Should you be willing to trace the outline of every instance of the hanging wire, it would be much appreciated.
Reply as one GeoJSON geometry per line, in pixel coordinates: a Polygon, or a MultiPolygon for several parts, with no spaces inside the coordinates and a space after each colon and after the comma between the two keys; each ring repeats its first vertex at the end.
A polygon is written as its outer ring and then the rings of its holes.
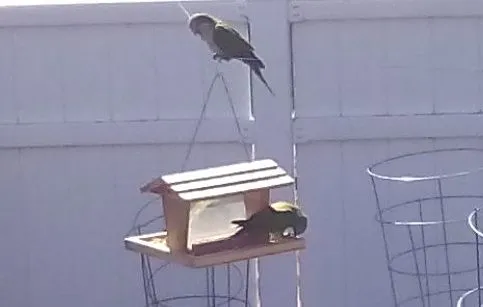
{"type": "MultiPolygon", "coordinates": [[[[224,75],[219,71],[217,66],[215,75],[212,80],[205,99],[204,99],[200,116],[196,123],[194,132],[190,140],[188,148],[181,167],[181,172],[185,171],[195,143],[200,128],[205,115],[208,103],[216,81],[219,77],[222,80],[224,89],[227,95],[231,110],[235,118],[235,122],[239,136],[241,137],[241,142],[248,160],[250,160],[251,156],[247,148],[247,144],[244,139],[244,135],[241,126],[241,124],[236,114],[236,110],[224,75]]],[[[164,217],[163,215],[154,218],[143,224],[138,225],[137,222],[142,212],[151,204],[160,199],[160,196],[156,196],[148,201],[136,212],[131,229],[127,232],[125,236],[129,236],[138,226],[145,227],[155,221],[164,217]]]]}
{"type": "MultiPolygon", "coordinates": [[[[229,287],[228,295],[217,295],[214,281],[215,277],[215,268],[212,267],[206,270],[207,284],[211,284],[211,289],[207,289],[207,295],[184,295],[162,299],[158,299],[155,289],[154,282],[154,276],[170,264],[166,262],[161,265],[153,271],[151,267],[151,263],[148,256],[141,254],[141,262],[144,290],[145,288],[145,306],[169,307],[165,302],[188,299],[202,298],[206,297],[207,301],[212,307],[226,305],[231,306],[232,301],[244,303],[245,307],[250,306],[248,299],[249,287],[250,260],[246,260],[245,300],[237,298],[243,287],[243,283],[240,283],[239,289],[231,296],[231,267],[233,266],[239,277],[241,278],[241,270],[237,265],[227,264],[227,272],[229,280],[229,287]],[[223,299],[225,300],[216,305],[216,299],[223,299]]],[[[188,148],[181,167],[181,171],[185,171],[194,146],[196,142],[196,138],[206,113],[207,106],[211,96],[216,81],[220,79],[227,97],[231,111],[235,120],[237,131],[240,137],[240,141],[246,154],[247,160],[251,160],[252,158],[247,145],[240,122],[236,114],[235,106],[225,76],[219,70],[217,65],[215,74],[211,82],[206,95],[204,99],[200,115],[195,126],[194,132],[189,142],[188,148]]],[[[165,216],[161,215],[150,219],[146,222],[138,224],[138,220],[143,211],[147,209],[149,205],[161,198],[157,196],[144,203],[136,213],[131,227],[125,236],[130,236],[136,229],[139,236],[141,233],[141,229],[146,227],[156,221],[160,220],[165,216]]]]}
{"type": "Polygon", "coordinates": [[[241,126],[240,122],[236,114],[236,111],[233,100],[230,94],[228,86],[225,78],[224,75],[219,72],[218,73],[222,79],[224,89],[230,104],[231,110],[234,116],[238,134],[241,138],[241,142],[245,152],[247,160],[252,160],[252,157],[247,147],[248,147],[246,142],[245,141],[244,135],[241,126]]]}

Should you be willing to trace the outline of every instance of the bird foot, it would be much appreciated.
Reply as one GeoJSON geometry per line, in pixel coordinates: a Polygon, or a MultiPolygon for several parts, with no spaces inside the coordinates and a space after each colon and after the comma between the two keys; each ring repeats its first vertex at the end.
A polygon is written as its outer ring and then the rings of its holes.
{"type": "Polygon", "coordinates": [[[269,233],[269,242],[275,243],[279,241],[283,238],[283,234],[279,233],[269,233]]]}
{"type": "Polygon", "coordinates": [[[283,233],[283,237],[295,237],[295,231],[293,227],[287,227],[284,231],[283,233]]]}
{"type": "Polygon", "coordinates": [[[222,58],[219,54],[214,54],[213,56],[213,60],[217,61],[219,63],[221,62],[222,58]]]}
{"type": "Polygon", "coordinates": [[[225,57],[217,53],[216,53],[214,54],[213,55],[213,60],[218,61],[216,62],[221,63],[221,61],[227,61],[229,60],[225,57]]]}

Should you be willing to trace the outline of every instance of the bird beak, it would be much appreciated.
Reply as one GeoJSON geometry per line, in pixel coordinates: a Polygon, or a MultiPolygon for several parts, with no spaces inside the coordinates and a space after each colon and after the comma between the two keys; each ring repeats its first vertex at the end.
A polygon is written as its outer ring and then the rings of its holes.
{"type": "Polygon", "coordinates": [[[194,25],[190,25],[189,27],[192,33],[192,34],[197,35],[198,35],[198,30],[194,29],[196,28],[192,26],[194,25]]]}

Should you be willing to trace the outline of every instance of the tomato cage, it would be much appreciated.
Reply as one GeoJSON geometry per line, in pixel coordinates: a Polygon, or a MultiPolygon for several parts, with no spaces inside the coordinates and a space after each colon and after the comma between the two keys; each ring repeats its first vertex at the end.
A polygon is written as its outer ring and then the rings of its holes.
{"type": "Polygon", "coordinates": [[[433,307],[454,307],[463,295],[471,296],[475,287],[475,277],[479,270],[479,262],[475,264],[475,252],[483,240],[475,241],[474,233],[468,230],[468,213],[483,203],[483,149],[475,148],[453,148],[449,149],[436,149],[400,155],[374,164],[367,169],[371,179],[377,211],[375,220],[380,224],[390,282],[390,289],[395,307],[433,307]]]}

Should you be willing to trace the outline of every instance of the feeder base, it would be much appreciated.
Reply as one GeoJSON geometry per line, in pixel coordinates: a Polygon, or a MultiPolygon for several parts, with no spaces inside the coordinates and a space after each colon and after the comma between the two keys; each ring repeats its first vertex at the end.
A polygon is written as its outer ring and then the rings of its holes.
{"type": "Polygon", "coordinates": [[[283,253],[291,251],[302,250],[306,247],[304,238],[284,238],[276,242],[272,242],[256,245],[241,247],[234,249],[220,251],[201,255],[197,255],[181,252],[171,252],[166,243],[167,236],[167,232],[160,232],[129,237],[124,239],[126,249],[151,256],[159,259],[174,262],[189,267],[197,268],[240,261],[248,259],[283,253]]]}

